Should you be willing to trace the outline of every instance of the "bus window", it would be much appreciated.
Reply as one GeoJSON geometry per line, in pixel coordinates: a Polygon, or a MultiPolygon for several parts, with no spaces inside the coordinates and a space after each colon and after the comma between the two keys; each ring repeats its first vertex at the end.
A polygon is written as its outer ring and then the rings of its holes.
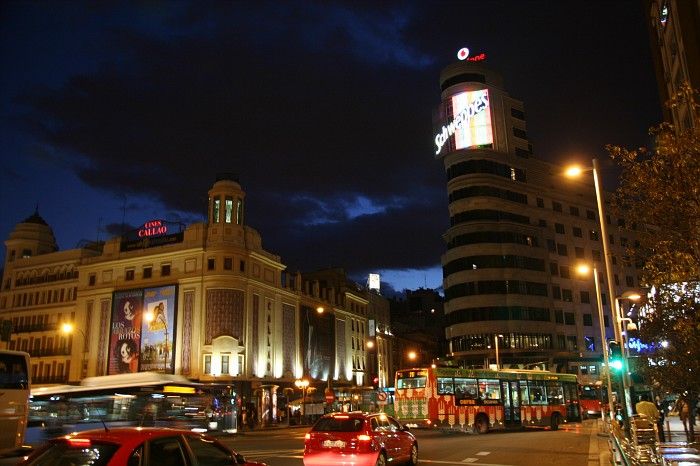
{"type": "Polygon", "coordinates": [[[452,394],[454,393],[453,379],[451,378],[438,377],[437,380],[437,392],[439,395],[452,394]]]}
{"type": "Polygon", "coordinates": [[[529,391],[529,404],[534,405],[546,405],[547,403],[546,393],[544,381],[528,381],[529,391]]]}
{"type": "Polygon", "coordinates": [[[424,388],[426,384],[426,377],[402,377],[397,380],[397,384],[396,389],[405,389],[424,388]]]}
{"type": "Polygon", "coordinates": [[[479,397],[483,400],[487,399],[494,400],[501,400],[500,385],[500,381],[497,379],[479,379],[478,383],[479,387],[479,397]]]}
{"type": "Polygon", "coordinates": [[[454,378],[455,394],[458,398],[463,399],[477,399],[478,388],[477,387],[477,380],[473,378],[454,378]]]}
{"type": "Polygon", "coordinates": [[[560,405],[564,404],[564,400],[563,391],[562,385],[560,381],[547,381],[546,384],[548,405],[560,405]]]}
{"type": "Polygon", "coordinates": [[[526,405],[530,404],[530,400],[528,392],[528,386],[526,381],[522,381],[520,385],[520,396],[521,404],[526,405]]]}

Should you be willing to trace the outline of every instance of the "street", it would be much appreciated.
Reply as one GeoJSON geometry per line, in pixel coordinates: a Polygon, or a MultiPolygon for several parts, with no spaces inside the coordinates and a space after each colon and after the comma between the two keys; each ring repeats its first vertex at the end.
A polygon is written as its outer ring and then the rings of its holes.
{"type": "MultiPolygon", "coordinates": [[[[469,464],[485,466],[532,466],[549,465],[594,466],[599,465],[598,448],[604,448],[604,440],[597,436],[597,425],[594,419],[582,423],[562,426],[559,431],[539,430],[532,430],[490,433],[485,435],[445,434],[436,431],[414,430],[419,442],[420,464],[451,465],[460,465],[469,464]]],[[[252,432],[232,437],[219,437],[222,441],[251,460],[263,461],[272,466],[297,466],[302,465],[304,435],[307,429],[293,428],[252,432]]]]}

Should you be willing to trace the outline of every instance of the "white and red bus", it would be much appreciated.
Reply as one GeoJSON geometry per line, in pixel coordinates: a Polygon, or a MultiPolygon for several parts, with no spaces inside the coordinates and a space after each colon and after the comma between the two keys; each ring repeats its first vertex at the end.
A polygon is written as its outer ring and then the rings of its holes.
{"type": "Polygon", "coordinates": [[[600,417],[607,403],[607,390],[601,383],[595,383],[591,384],[580,384],[580,404],[583,418],[593,416],[600,417]]]}
{"type": "Polygon", "coordinates": [[[21,446],[24,442],[28,417],[28,407],[30,392],[30,378],[29,374],[30,362],[29,353],[9,350],[0,350],[0,451],[12,450],[21,446]]]}
{"type": "Polygon", "coordinates": [[[423,367],[396,371],[394,409],[396,418],[410,427],[434,427],[442,429],[485,433],[493,429],[528,427],[549,427],[556,431],[561,423],[580,422],[581,416],[576,375],[533,370],[505,370],[465,369],[453,367],[423,367]]]}

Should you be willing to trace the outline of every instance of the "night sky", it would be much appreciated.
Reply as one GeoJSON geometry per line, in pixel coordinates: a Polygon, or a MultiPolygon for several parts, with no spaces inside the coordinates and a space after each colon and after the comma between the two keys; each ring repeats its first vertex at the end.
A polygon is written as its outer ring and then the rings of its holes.
{"type": "Polygon", "coordinates": [[[445,249],[442,237],[449,224],[445,177],[441,161],[434,159],[432,112],[439,102],[439,73],[464,46],[487,55],[486,65],[503,74],[506,91],[525,105],[528,135],[536,156],[556,163],[605,157],[605,143],[636,147],[650,144],[647,130],[662,119],[641,1],[546,1],[378,2],[67,2],[4,2],[0,3],[0,238],[6,239],[16,224],[33,214],[35,207],[53,229],[61,250],[75,248],[81,241],[110,238],[154,218],[191,224],[205,219],[207,192],[220,172],[236,172],[247,195],[246,223],[260,232],[265,249],[280,256],[291,272],[342,266],[357,282],[364,283],[368,272],[381,272],[384,292],[395,290],[441,287],[440,257],[445,249]]]}

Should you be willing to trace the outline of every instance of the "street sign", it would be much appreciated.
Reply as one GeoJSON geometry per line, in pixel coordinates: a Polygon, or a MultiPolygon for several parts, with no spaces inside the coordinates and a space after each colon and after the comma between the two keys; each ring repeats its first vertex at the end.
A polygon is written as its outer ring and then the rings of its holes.
{"type": "Polygon", "coordinates": [[[335,401],[335,395],[333,390],[328,388],[326,388],[324,393],[326,402],[327,403],[331,404],[332,403],[335,401]]]}
{"type": "Polygon", "coordinates": [[[377,394],[377,400],[379,405],[385,405],[387,402],[387,396],[386,392],[380,391],[377,394]]]}

